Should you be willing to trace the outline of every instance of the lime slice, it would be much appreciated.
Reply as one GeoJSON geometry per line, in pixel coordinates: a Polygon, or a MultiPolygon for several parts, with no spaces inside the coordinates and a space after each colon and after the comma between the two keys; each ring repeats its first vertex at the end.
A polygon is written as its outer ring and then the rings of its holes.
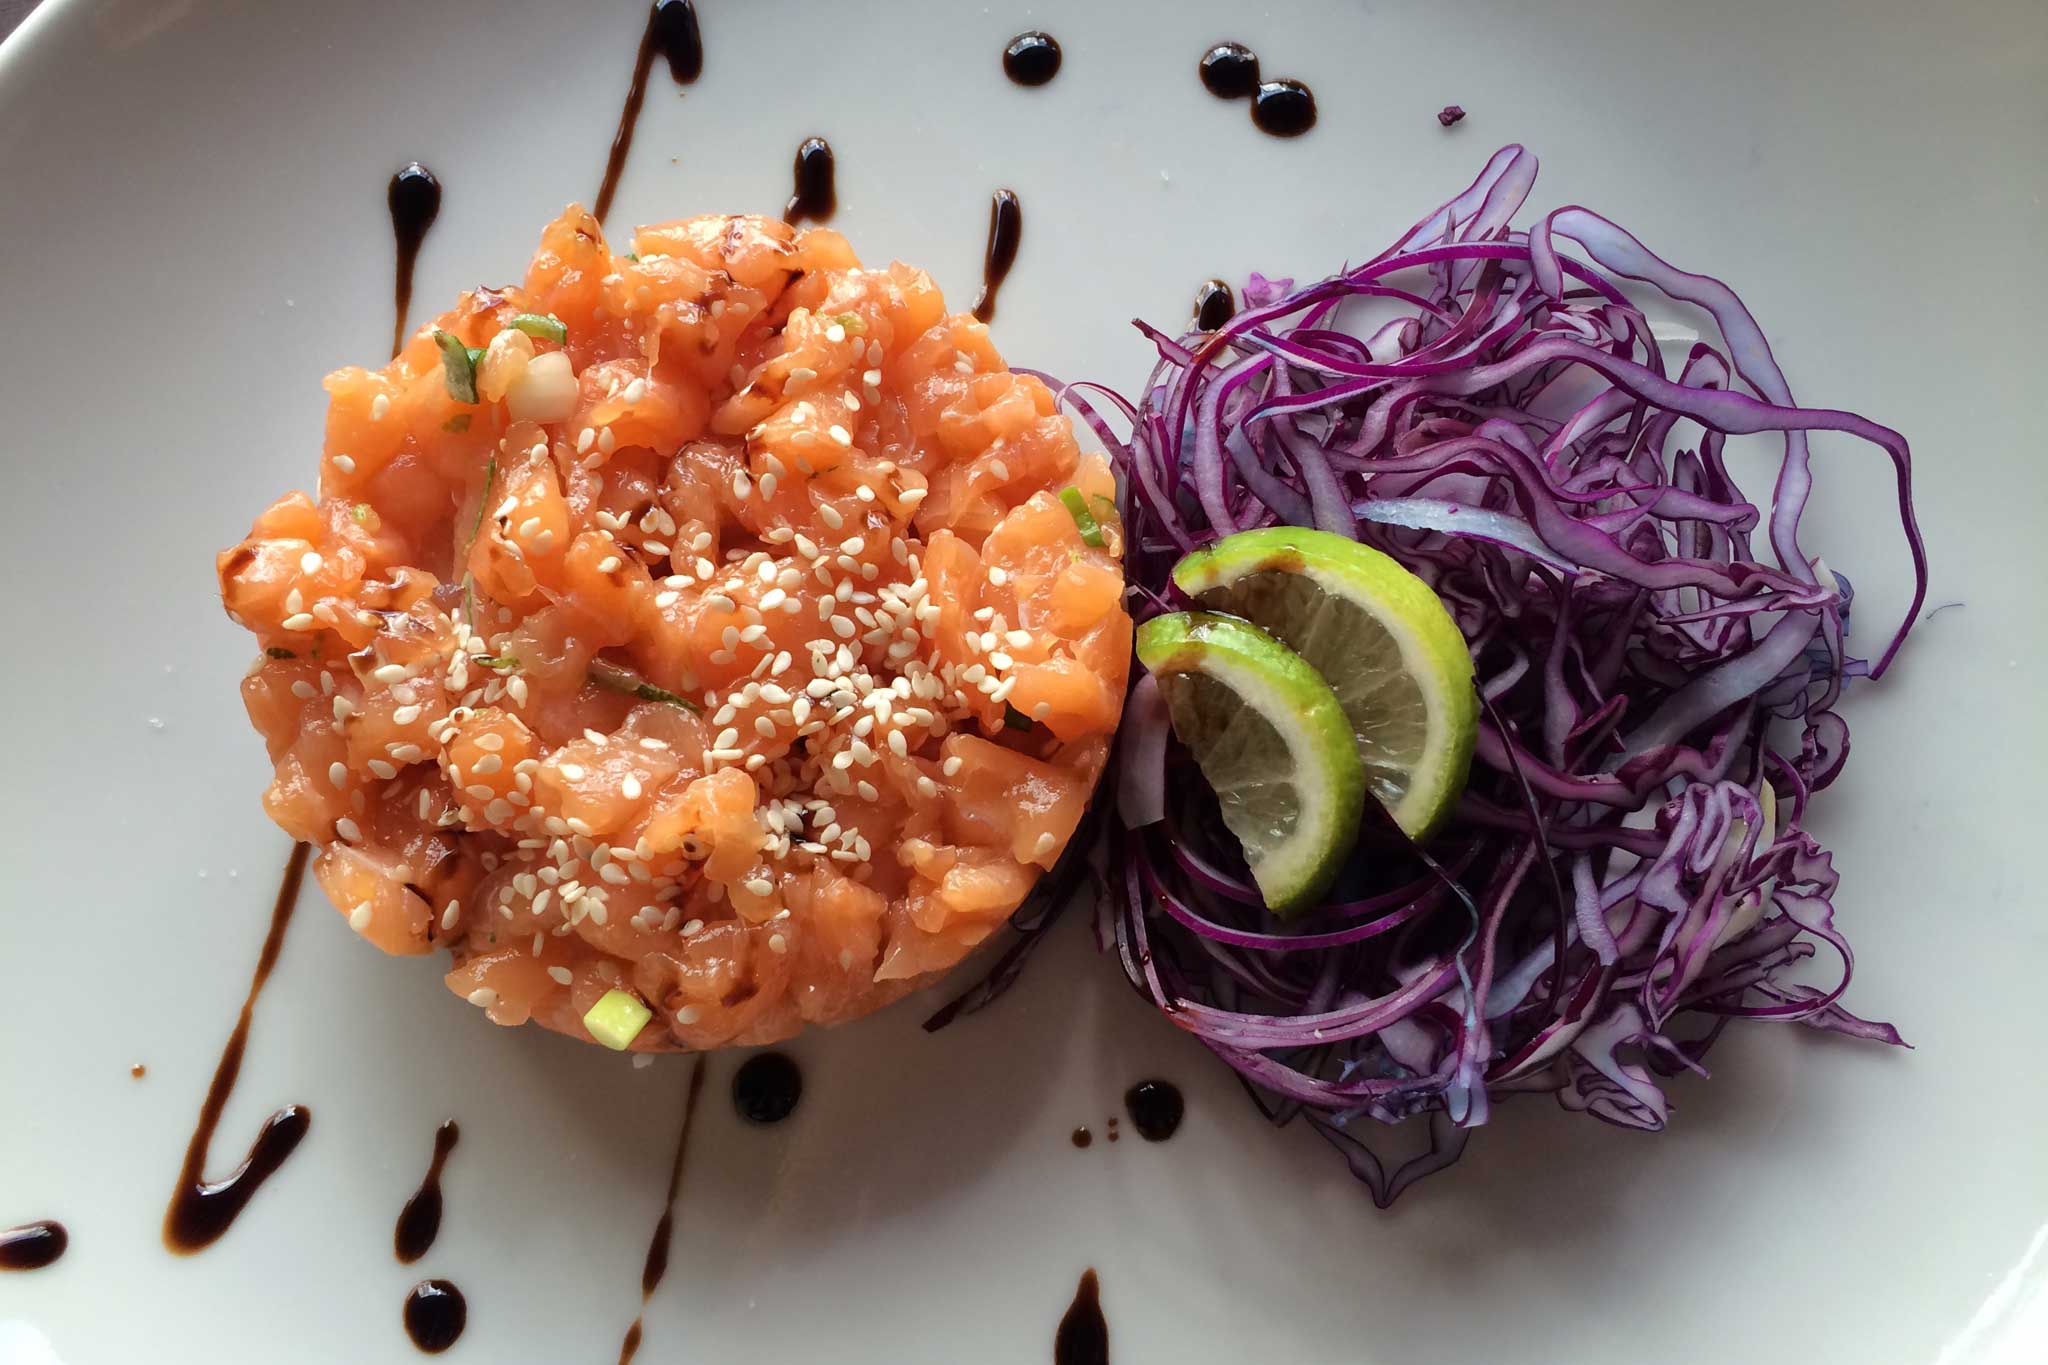
{"type": "Polygon", "coordinates": [[[1205,606],[1251,619],[1296,651],[1329,681],[1349,720],[1369,789],[1411,837],[1420,840],[1440,825],[1465,784],[1476,735],[1478,709],[1469,646],[1431,587],[1384,554],[1334,534],[1298,527],[1273,527],[1233,535],[1185,557],[1174,569],[1174,583],[1205,606]]]}
{"type": "Polygon", "coordinates": [[[1231,617],[1198,612],[1161,616],[1145,622],[1136,633],[1136,656],[1158,681],[1175,733],[1192,753],[1221,804],[1223,820],[1239,841],[1262,898],[1273,912],[1284,915],[1314,901],[1331,884],[1355,841],[1364,808],[1364,778],[1346,716],[1327,682],[1295,653],[1260,629],[1231,617]]]}

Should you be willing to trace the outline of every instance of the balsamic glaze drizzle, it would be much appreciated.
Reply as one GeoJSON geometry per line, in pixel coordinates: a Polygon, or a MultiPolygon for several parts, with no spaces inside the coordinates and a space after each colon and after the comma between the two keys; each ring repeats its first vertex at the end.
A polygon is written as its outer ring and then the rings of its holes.
{"type": "Polygon", "coordinates": [[[0,1231],[0,1272],[24,1272],[45,1268],[60,1258],[68,1247],[68,1233],[62,1224],[51,1220],[41,1220],[0,1231]]]}
{"type": "Polygon", "coordinates": [[[426,235],[436,219],[441,206],[442,186],[430,170],[415,160],[393,175],[387,187],[387,202],[396,248],[394,295],[395,314],[391,353],[395,358],[404,343],[416,260],[426,235]]]}
{"type": "Polygon", "coordinates": [[[793,166],[793,192],[785,207],[783,215],[785,221],[794,224],[805,218],[822,223],[828,221],[836,210],[836,160],[830,144],[821,137],[810,137],[800,144],[795,155],[793,166]]]}
{"type": "Polygon", "coordinates": [[[630,151],[655,53],[665,57],[671,77],[679,85],[689,85],[701,75],[704,58],[701,33],[693,0],[658,0],[651,6],[636,55],[633,73],[592,213],[600,222],[607,216],[621,174],[630,151]]]}
{"type": "Polygon", "coordinates": [[[272,910],[269,928],[236,1024],[224,1048],[192,1134],[163,1223],[162,1236],[167,1248],[178,1255],[199,1252],[223,1235],[264,1182],[282,1165],[305,1135],[311,1120],[310,1110],[295,1104],[284,1106],[265,1119],[245,1159],[225,1179],[208,1183],[203,1176],[212,1138],[236,1082],[245,1051],[256,1002],[276,962],[301,885],[311,845],[296,843],[285,867],[272,910]]]}
{"type": "Polygon", "coordinates": [[[455,1343],[466,1326],[466,1300],[458,1287],[445,1279],[427,1279],[413,1286],[404,1302],[403,1319],[408,1336],[422,1353],[435,1354],[445,1351],[455,1343]]]}
{"type": "Polygon", "coordinates": [[[453,1119],[444,1122],[437,1128],[429,1167],[419,1187],[403,1206],[394,1230],[394,1251],[401,1264],[414,1263],[432,1247],[440,1228],[444,1206],[441,1178],[447,1158],[459,1141],[461,1129],[453,1119]]]}
{"type": "Polygon", "coordinates": [[[666,1272],[673,1233],[675,1206],[682,1184],[692,1122],[703,1086],[705,1067],[704,1055],[698,1053],[691,1074],[662,1213],[650,1241],[642,1272],[642,1310],[635,1318],[623,1338],[618,1359],[620,1365],[630,1365],[642,1340],[645,1308],[666,1272]]]}
{"type": "Polygon", "coordinates": [[[1081,1277],[1073,1300],[1055,1331],[1054,1365],[1109,1365],[1108,1326],[1100,1304],[1098,1276],[1091,1267],[1081,1277]]]}
{"type": "Polygon", "coordinates": [[[973,315],[985,324],[995,316],[997,292],[1014,263],[1021,239],[1022,225],[1021,204],[1014,191],[1006,188],[996,190],[991,201],[989,230],[985,254],[982,289],[972,309],[973,315]]]}

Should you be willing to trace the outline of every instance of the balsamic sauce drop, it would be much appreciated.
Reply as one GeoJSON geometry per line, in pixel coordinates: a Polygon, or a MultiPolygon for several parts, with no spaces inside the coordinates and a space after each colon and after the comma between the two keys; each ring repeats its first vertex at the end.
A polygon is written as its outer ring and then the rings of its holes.
{"type": "Polygon", "coordinates": [[[0,1231],[0,1272],[23,1272],[45,1268],[60,1258],[68,1247],[68,1233],[61,1223],[49,1220],[43,1220],[0,1231]]]}
{"type": "Polygon", "coordinates": [[[702,37],[693,0],[657,0],[651,7],[637,52],[633,72],[592,214],[601,221],[607,215],[633,140],[654,55],[658,52],[665,57],[672,79],[679,85],[691,84],[701,75],[703,63],[702,37]]]}
{"type": "Polygon", "coordinates": [[[623,1338],[618,1360],[620,1365],[630,1365],[642,1340],[645,1308],[666,1272],[673,1233],[675,1206],[681,1187],[693,1120],[703,1085],[705,1066],[703,1054],[699,1054],[692,1069],[662,1214],[657,1223],[643,1265],[642,1280],[642,1313],[636,1316],[623,1338]]]}
{"type": "Polygon", "coordinates": [[[440,1125],[436,1132],[430,1165],[419,1187],[403,1206],[395,1227],[394,1248],[398,1261],[403,1264],[414,1263],[431,1248],[438,1234],[443,1214],[444,1202],[440,1182],[446,1160],[460,1139],[459,1125],[452,1118],[440,1125]]]}
{"type": "Polygon", "coordinates": [[[141,1079],[146,1076],[147,1068],[145,1064],[141,1063],[134,1063],[130,1069],[130,1074],[133,1079],[141,1079]]]}
{"type": "Polygon", "coordinates": [[[1200,61],[1199,72],[1203,84],[1213,95],[1223,99],[1249,97],[1256,91],[1260,82],[1260,69],[1258,56],[1245,45],[1233,42],[1220,42],[1206,51],[1200,61]]]}
{"type": "Polygon", "coordinates": [[[1154,1079],[1138,1082],[1125,1093],[1125,1104],[1135,1129],[1147,1141],[1162,1142],[1174,1135],[1184,1117],[1185,1105],[1181,1092],[1170,1082],[1154,1079]]]}
{"type": "Polygon", "coordinates": [[[1027,31],[1018,35],[1005,47],[1002,60],[1005,74],[1016,85],[1031,87],[1041,86],[1052,80],[1060,69],[1062,54],[1059,44],[1051,35],[1040,31],[1027,31]]]}
{"type": "Polygon", "coordinates": [[[1307,86],[1296,80],[1282,79],[1262,83],[1253,101],[1252,120],[1261,131],[1277,137],[1292,137],[1301,135],[1313,127],[1317,116],[1314,96],[1307,86]]]}
{"type": "Polygon", "coordinates": [[[783,1053],[769,1052],[752,1057],[740,1066],[734,1075],[732,1091],[735,1106],[741,1117],[752,1123],[764,1125],[778,1123],[789,1117],[799,1102],[802,1092],[802,1074],[796,1063],[783,1053]]]}
{"type": "Polygon", "coordinates": [[[404,342],[417,254],[441,207],[441,184],[430,170],[415,160],[393,175],[387,189],[387,203],[396,246],[396,260],[394,293],[395,315],[391,354],[396,357],[404,342]]]}
{"type": "Polygon", "coordinates": [[[801,143],[795,155],[793,167],[793,192],[782,215],[787,223],[794,224],[804,217],[820,223],[828,221],[836,211],[835,158],[830,145],[822,137],[811,137],[801,143]]]}
{"type": "Polygon", "coordinates": [[[457,1286],[441,1278],[420,1281],[409,1292],[402,1308],[405,1328],[414,1345],[423,1353],[438,1354],[453,1346],[466,1326],[466,1300],[457,1286]]]}
{"type": "Polygon", "coordinates": [[[1214,331],[1226,324],[1236,311],[1236,302],[1230,286],[1222,279],[1209,279],[1197,289],[1194,304],[1194,318],[1196,329],[1204,331],[1214,331]]]}
{"type": "Polygon", "coordinates": [[[1013,265],[1021,239],[1022,226],[1021,205],[1015,192],[1006,188],[995,191],[991,201],[990,222],[985,257],[982,289],[972,309],[973,315],[985,324],[995,316],[997,292],[1013,265]]]}
{"type": "Polygon", "coordinates": [[[1092,1137],[1090,1130],[1085,1125],[1073,1129],[1071,1136],[1072,1145],[1078,1149],[1085,1149],[1091,1145],[1092,1137]]]}
{"type": "Polygon", "coordinates": [[[1250,98],[1252,123],[1268,135],[1292,138],[1308,131],[1317,122],[1314,96],[1306,85],[1294,79],[1262,80],[1259,58],[1249,47],[1235,42],[1221,42],[1206,50],[1197,68],[1204,87],[1220,99],[1250,98]]]}
{"type": "Polygon", "coordinates": [[[272,911],[269,929],[236,1024],[224,1048],[192,1134],[163,1223],[162,1236],[166,1247],[175,1254],[193,1254],[222,1236],[260,1187],[290,1156],[310,1126],[310,1110],[295,1104],[283,1106],[264,1121],[243,1162],[221,1181],[207,1182],[203,1175],[212,1138],[236,1082],[245,1051],[255,1004],[276,962],[301,885],[311,845],[295,844],[283,873],[272,911]]]}
{"type": "Polygon", "coordinates": [[[1109,1365],[1108,1326],[1100,1305],[1098,1276],[1091,1267],[1081,1277],[1073,1300],[1060,1322],[1056,1332],[1054,1348],[1054,1365],[1109,1365]]]}

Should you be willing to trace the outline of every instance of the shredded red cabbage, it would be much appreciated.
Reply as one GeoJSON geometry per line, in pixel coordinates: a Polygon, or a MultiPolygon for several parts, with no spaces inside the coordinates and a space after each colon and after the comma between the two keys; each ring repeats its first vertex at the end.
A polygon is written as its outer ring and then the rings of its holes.
{"type": "MultiPolygon", "coordinates": [[[[1453,819],[1425,851],[1380,819],[1325,905],[1283,924],[1266,913],[1208,793],[1142,681],[1127,712],[1092,854],[1107,883],[1097,929],[1136,987],[1237,1071],[1255,1102],[1276,1124],[1301,1119],[1336,1146],[1382,1208],[1416,1179],[1450,1164],[1498,1098],[1535,1091],[1624,1127],[1661,1129],[1671,1108],[1659,1078],[1694,1070],[1730,1019],[1777,1019],[1900,1045],[1898,1032],[1843,1008],[1854,959],[1833,918],[1837,872],[1803,824],[1810,799],[1841,772],[1849,734],[1836,709],[1846,677],[1885,673],[1924,600],[1926,575],[1903,437],[1850,412],[1798,407],[1759,327],[1725,284],[1672,267],[1607,218],[1574,206],[1511,229],[1536,175],[1536,158],[1514,145],[1496,154],[1476,181],[1367,263],[1302,288],[1253,275],[1242,311],[1219,331],[1172,337],[1139,322],[1160,356],[1139,404],[1094,385],[1056,386],[1120,460],[1128,576],[1138,616],[1178,606],[1168,570],[1187,551],[1222,534],[1278,522],[1313,525],[1393,554],[1438,591],[1471,644],[1485,710],[1471,780],[1453,819]],[[1911,609],[1869,666],[1845,654],[1851,589],[1799,543],[1811,431],[1850,435],[1889,458],[1916,582],[1911,609]],[[1694,343],[1674,376],[1624,280],[1706,313],[1722,344],[1694,343]],[[1728,436],[1773,434],[1778,466],[1767,517],[1738,487],[1723,456],[1728,436]],[[1375,1153],[1376,1125],[1426,1115],[1429,1150],[1396,1166],[1375,1153]],[[1825,944],[1840,964],[1823,986],[1796,970],[1825,944]],[[1132,434],[1120,442],[1104,413],[1118,413],[1132,434]]],[[[1050,918],[1036,902],[1019,929],[1039,931],[1050,918]]]]}

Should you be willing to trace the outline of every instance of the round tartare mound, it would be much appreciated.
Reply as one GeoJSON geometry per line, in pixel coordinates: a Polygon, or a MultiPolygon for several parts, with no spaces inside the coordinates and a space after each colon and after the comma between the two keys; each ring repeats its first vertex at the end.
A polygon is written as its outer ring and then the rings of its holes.
{"type": "Polygon", "coordinates": [[[501,1025],[525,1023],[642,1052],[763,1043],[865,1014],[947,971],[1008,917],[1072,836],[1106,757],[1124,691],[1131,641],[1107,463],[1084,451],[1043,383],[1008,371],[981,322],[948,312],[931,278],[904,264],[865,270],[840,234],[757,217],[705,216],[644,228],[615,256],[592,215],[574,205],[546,229],[523,285],[470,292],[382,368],[332,373],[319,497],[283,496],[217,562],[224,605],[262,646],[241,690],[275,768],[264,807],[289,835],[318,846],[317,881],[359,935],[394,955],[449,950],[448,986],[501,1025]]]}

